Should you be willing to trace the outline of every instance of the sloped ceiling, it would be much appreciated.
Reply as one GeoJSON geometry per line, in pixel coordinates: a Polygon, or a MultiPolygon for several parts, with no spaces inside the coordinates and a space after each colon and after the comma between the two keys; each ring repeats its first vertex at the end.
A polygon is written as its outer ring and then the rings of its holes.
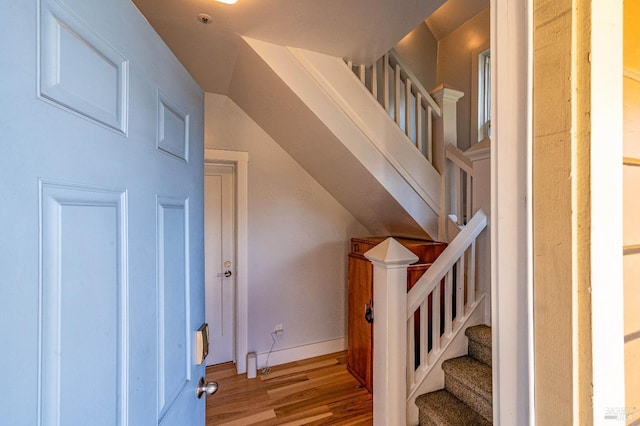
{"type": "Polygon", "coordinates": [[[448,0],[432,14],[425,21],[435,38],[439,40],[446,36],[484,9],[490,7],[490,0],[448,0]]]}
{"type": "Polygon", "coordinates": [[[223,94],[227,94],[236,62],[241,35],[276,44],[307,49],[340,57],[348,57],[356,63],[370,63],[382,55],[440,6],[445,0],[242,0],[233,5],[227,5],[211,0],[132,0],[174,53],[205,91],[223,94]],[[212,17],[209,24],[202,24],[197,18],[202,12],[212,17]]]}

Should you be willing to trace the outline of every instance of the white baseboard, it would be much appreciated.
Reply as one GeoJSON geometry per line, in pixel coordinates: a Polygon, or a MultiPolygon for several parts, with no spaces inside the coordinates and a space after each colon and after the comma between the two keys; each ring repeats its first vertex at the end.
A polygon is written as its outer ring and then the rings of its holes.
{"type": "MultiPolygon", "coordinates": [[[[332,353],[342,351],[346,349],[346,338],[339,338],[337,339],[329,340],[316,343],[283,349],[271,352],[269,359],[269,366],[273,366],[332,353]]],[[[259,369],[264,367],[266,364],[268,352],[257,354],[257,364],[259,369]]]]}

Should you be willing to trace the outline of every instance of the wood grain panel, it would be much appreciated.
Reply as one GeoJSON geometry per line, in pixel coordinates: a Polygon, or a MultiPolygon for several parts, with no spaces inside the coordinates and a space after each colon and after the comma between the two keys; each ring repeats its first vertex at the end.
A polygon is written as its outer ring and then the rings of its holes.
{"type": "Polygon", "coordinates": [[[348,338],[349,346],[348,363],[350,371],[372,392],[372,370],[373,366],[372,355],[373,325],[366,322],[365,317],[365,305],[370,304],[373,296],[373,266],[363,255],[350,253],[349,257],[348,280],[348,299],[350,308],[348,312],[348,338]]]}

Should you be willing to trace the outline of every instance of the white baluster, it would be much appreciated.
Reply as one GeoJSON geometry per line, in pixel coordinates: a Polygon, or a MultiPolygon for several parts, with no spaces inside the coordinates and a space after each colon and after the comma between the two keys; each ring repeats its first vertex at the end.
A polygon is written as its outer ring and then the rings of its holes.
{"type": "Polygon", "coordinates": [[[468,173],[466,173],[467,178],[466,185],[466,219],[467,221],[471,219],[472,215],[472,207],[473,209],[472,202],[472,183],[473,185],[472,179],[472,175],[468,173]]]}
{"type": "Polygon", "coordinates": [[[426,112],[426,120],[427,124],[426,129],[426,156],[429,162],[433,164],[433,123],[432,116],[433,112],[432,108],[428,105],[426,112]]]}
{"type": "Polygon", "coordinates": [[[405,81],[405,133],[410,140],[411,136],[411,116],[410,112],[412,109],[410,106],[412,81],[408,78],[405,81]]]}
{"type": "Polygon", "coordinates": [[[358,66],[358,75],[360,79],[361,82],[366,85],[365,76],[366,78],[366,69],[364,65],[362,64],[358,66]]]}
{"type": "Polygon", "coordinates": [[[463,199],[463,190],[461,174],[462,176],[462,170],[456,165],[454,165],[455,175],[455,185],[456,201],[455,199],[456,208],[457,224],[461,226],[463,223],[463,217],[462,217],[464,213],[462,201],[463,199]]]}
{"type": "Polygon", "coordinates": [[[458,261],[455,267],[457,268],[456,273],[456,322],[462,322],[464,315],[464,310],[465,302],[464,304],[465,292],[465,278],[464,274],[465,270],[465,255],[463,254],[458,261]]]}
{"type": "Polygon", "coordinates": [[[420,346],[420,368],[423,369],[427,367],[428,353],[428,335],[429,331],[428,326],[428,297],[420,304],[420,337],[419,342],[420,346]]]}
{"type": "Polygon", "coordinates": [[[452,332],[452,296],[453,294],[452,271],[449,271],[445,277],[445,293],[444,297],[445,303],[444,336],[447,340],[452,332]]]}
{"type": "Polygon", "coordinates": [[[375,99],[377,100],[378,93],[378,89],[377,72],[378,62],[376,62],[372,65],[371,76],[371,92],[375,99]]]}
{"type": "Polygon", "coordinates": [[[471,306],[475,303],[475,287],[476,265],[476,241],[474,240],[470,247],[469,252],[469,264],[468,273],[467,296],[467,312],[470,311],[471,306]]]}
{"type": "Polygon", "coordinates": [[[389,112],[389,71],[388,67],[389,59],[389,55],[385,54],[382,59],[383,61],[382,75],[383,85],[383,104],[385,111],[389,112]]]}
{"type": "Polygon", "coordinates": [[[416,145],[419,151],[424,154],[423,128],[422,111],[423,111],[422,104],[422,95],[419,91],[416,94],[415,110],[416,130],[416,145]]]}
{"type": "Polygon", "coordinates": [[[441,289],[440,284],[437,284],[432,294],[432,352],[434,355],[439,353],[441,346],[440,330],[441,304],[441,289]]]}
{"type": "Polygon", "coordinates": [[[415,324],[413,314],[409,319],[407,323],[407,357],[407,392],[415,382],[415,324]]]}
{"type": "Polygon", "coordinates": [[[401,69],[399,65],[395,63],[394,71],[395,69],[394,88],[394,118],[397,125],[401,127],[400,112],[400,91],[401,91],[400,87],[402,82],[401,79],[401,69]]]}

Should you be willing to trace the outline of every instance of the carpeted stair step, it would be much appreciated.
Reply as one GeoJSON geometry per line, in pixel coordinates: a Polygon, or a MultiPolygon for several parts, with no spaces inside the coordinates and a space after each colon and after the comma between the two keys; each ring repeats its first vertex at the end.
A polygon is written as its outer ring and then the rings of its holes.
{"type": "Polygon", "coordinates": [[[420,414],[419,421],[420,426],[488,426],[492,423],[487,420],[473,410],[446,390],[440,390],[418,396],[415,402],[419,409],[420,414]]]}
{"type": "Polygon", "coordinates": [[[492,344],[491,327],[484,325],[480,325],[476,326],[470,327],[465,330],[465,334],[468,339],[468,355],[491,367],[492,363],[492,344]]]}
{"type": "Polygon", "coordinates": [[[482,416],[488,421],[492,421],[492,374],[491,367],[469,356],[464,356],[447,360],[443,362],[442,367],[445,373],[445,389],[482,416]]]}

